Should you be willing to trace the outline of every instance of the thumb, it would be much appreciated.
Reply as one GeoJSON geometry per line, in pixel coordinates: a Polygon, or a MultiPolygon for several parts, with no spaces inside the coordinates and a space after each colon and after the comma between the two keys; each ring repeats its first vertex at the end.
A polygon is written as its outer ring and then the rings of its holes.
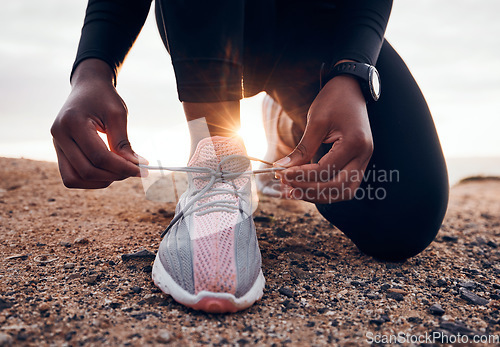
{"type": "Polygon", "coordinates": [[[109,146],[111,151],[117,154],[127,160],[135,164],[143,163],[147,162],[145,159],[135,153],[132,148],[128,138],[127,131],[127,124],[126,117],[120,117],[121,119],[109,123],[106,130],[108,141],[109,146]]]}
{"type": "Polygon", "coordinates": [[[284,167],[286,168],[306,164],[310,162],[321,145],[323,141],[322,131],[316,128],[311,127],[308,123],[301,139],[299,143],[291,153],[287,156],[275,162],[274,166],[284,167]]]}

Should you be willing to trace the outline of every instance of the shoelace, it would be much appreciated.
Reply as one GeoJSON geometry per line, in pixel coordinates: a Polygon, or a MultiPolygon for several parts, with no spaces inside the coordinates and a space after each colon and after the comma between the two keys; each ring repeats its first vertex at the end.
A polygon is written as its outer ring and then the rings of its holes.
{"type": "Polygon", "coordinates": [[[269,168],[239,172],[230,172],[222,170],[222,165],[229,160],[242,159],[249,161],[257,161],[272,166],[272,164],[263,160],[244,155],[229,155],[220,160],[216,169],[205,167],[176,167],[154,166],[139,164],[139,167],[151,170],[166,170],[176,172],[182,172],[199,174],[203,174],[192,178],[208,181],[203,188],[193,191],[190,198],[184,207],[172,220],[169,225],[161,235],[162,238],[182,217],[187,216],[192,213],[197,213],[197,215],[202,215],[214,212],[234,212],[242,209],[238,206],[235,206],[234,201],[230,200],[225,200],[209,201],[194,207],[195,203],[202,199],[221,194],[231,194],[249,203],[246,199],[242,191],[239,191],[233,180],[239,177],[249,176],[255,174],[270,173],[286,169],[284,168],[269,168]],[[217,183],[227,183],[232,187],[212,187],[217,183]]]}

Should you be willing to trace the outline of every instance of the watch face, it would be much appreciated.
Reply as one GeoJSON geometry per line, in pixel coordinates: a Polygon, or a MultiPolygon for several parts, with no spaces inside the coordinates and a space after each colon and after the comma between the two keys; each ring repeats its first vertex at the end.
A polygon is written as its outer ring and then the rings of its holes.
{"type": "Polygon", "coordinates": [[[380,96],[381,87],[380,78],[378,71],[372,66],[370,69],[369,73],[369,77],[370,91],[373,97],[374,101],[378,100],[380,96]]]}

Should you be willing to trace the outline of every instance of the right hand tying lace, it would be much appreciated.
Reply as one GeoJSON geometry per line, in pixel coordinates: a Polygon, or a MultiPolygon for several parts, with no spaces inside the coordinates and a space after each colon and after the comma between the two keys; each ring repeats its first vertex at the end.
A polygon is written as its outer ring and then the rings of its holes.
{"type": "Polygon", "coordinates": [[[122,180],[128,177],[140,176],[139,158],[132,149],[127,134],[127,109],[125,104],[114,88],[112,81],[113,77],[111,69],[105,62],[95,59],[88,59],[79,64],[72,78],[72,90],[67,100],[53,123],[51,130],[58,159],[60,172],[65,186],[69,188],[104,188],[110,185],[113,181],[122,180]],[[109,150],[96,131],[107,133],[109,150]]]}

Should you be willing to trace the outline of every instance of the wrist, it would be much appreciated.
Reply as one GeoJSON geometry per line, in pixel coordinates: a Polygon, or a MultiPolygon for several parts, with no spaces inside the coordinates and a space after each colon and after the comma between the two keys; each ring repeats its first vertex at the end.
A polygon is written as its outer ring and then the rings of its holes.
{"type": "Polygon", "coordinates": [[[356,63],[357,61],[350,59],[343,59],[338,61],[332,66],[334,67],[338,65],[339,64],[346,62],[352,62],[356,63]]]}
{"type": "Polygon", "coordinates": [[[341,99],[349,98],[349,100],[353,101],[352,97],[353,98],[363,104],[366,104],[365,98],[362,91],[358,80],[354,77],[347,75],[338,75],[328,81],[325,85],[323,90],[328,93],[339,93],[341,99]]]}
{"type": "Polygon", "coordinates": [[[377,69],[373,66],[365,63],[361,63],[345,59],[337,62],[325,76],[321,73],[320,83],[328,83],[330,80],[335,79],[340,76],[347,76],[357,81],[358,82],[365,99],[366,103],[374,102],[378,100],[380,96],[380,77],[377,69]]]}
{"type": "Polygon", "coordinates": [[[79,84],[91,81],[93,82],[108,83],[114,86],[114,74],[111,68],[105,61],[98,59],[90,58],[92,59],[87,59],[78,64],[73,74],[70,82],[73,87],[79,84]]]}

